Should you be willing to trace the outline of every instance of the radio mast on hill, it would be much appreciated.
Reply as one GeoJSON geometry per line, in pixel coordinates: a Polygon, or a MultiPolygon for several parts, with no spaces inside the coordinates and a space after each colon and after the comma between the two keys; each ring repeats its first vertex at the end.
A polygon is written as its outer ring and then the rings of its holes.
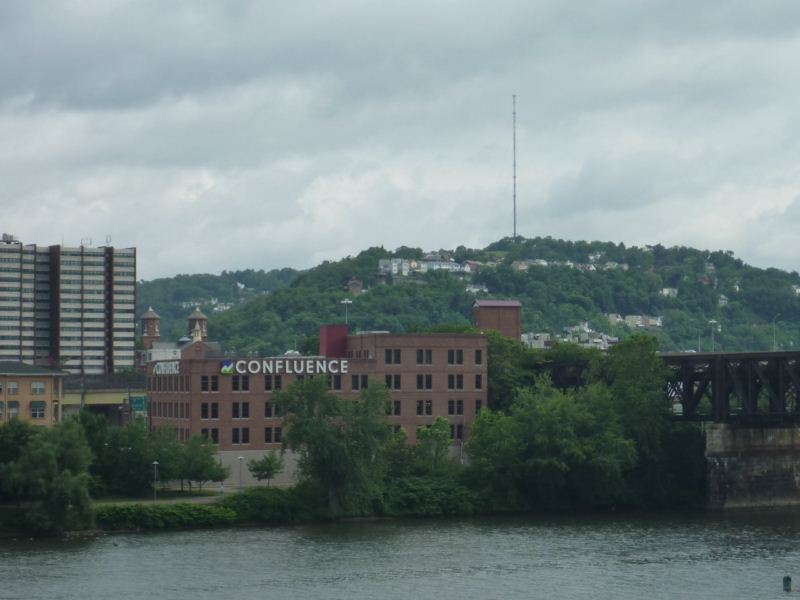
{"type": "Polygon", "coordinates": [[[515,93],[512,97],[512,129],[513,151],[513,163],[512,165],[513,171],[512,181],[513,185],[513,240],[516,241],[517,235],[516,185],[516,97],[515,93]]]}

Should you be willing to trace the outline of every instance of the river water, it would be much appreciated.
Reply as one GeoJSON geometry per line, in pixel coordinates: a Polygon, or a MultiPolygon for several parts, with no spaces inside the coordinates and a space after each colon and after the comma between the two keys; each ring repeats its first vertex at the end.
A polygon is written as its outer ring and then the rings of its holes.
{"type": "Polygon", "coordinates": [[[789,574],[800,589],[800,513],[756,515],[642,515],[377,521],[276,528],[250,528],[150,534],[121,534],[80,541],[0,540],[0,599],[156,600],[273,598],[278,599],[482,599],[579,598],[607,599],[680,598],[785,598],[781,578],[789,574]]]}

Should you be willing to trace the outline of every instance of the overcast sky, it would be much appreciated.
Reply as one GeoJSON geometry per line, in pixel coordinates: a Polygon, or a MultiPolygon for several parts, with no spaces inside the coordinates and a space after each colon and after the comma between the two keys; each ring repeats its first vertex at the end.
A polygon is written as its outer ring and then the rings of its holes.
{"type": "Polygon", "coordinates": [[[800,2],[772,0],[723,2],[614,0],[587,2],[324,1],[314,2],[10,1],[0,2],[0,229],[30,243],[78,245],[84,239],[139,248],[139,278],[243,268],[307,267],[373,246],[413,245],[429,249],[484,245],[512,233],[512,94],[517,94],[518,232],[523,235],[729,249],[751,264],[797,270],[800,264],[800,2]]]}

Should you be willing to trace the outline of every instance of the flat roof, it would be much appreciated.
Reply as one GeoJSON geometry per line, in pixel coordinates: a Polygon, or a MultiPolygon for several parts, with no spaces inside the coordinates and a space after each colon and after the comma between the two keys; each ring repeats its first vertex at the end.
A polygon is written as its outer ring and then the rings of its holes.
{"type": "Polygon", "coordinates": [[[476,300],[473,306],[476,307],[521,307],[521,303],[516,300],[476,300]]]}
{"type": "Polygon", "coordinates": [[[67,373],[46,368],[17,361],[0,361],[0,375],[43,376],[65,376],[67,373]]]}

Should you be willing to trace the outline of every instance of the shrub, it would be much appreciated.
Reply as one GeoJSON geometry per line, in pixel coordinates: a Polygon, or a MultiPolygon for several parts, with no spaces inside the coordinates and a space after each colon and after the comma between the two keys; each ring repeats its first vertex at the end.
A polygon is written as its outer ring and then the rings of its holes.
{"type": "Polygon", "coordinates": [[[319,519],[324,517],[320,510],[316,501],[318,494],[306,483],[289,488],[251,488],[235,494],[228,495],[222,502],[222,506],[234,511],[240,522],[256,523],[283,524],[305,522],[319,519]]]}
{"type": "Polygon", "coordinates": [[[179,503],[177,504],[156,504],[108,505],[97,507],[95,511],[96,521],[99,527],[111,530],[135,530],[184,529],[230,525],[236,521],[236,512],[227,506],[179,503]]]}
{"type": "Polygon", "coordinates": [[[397,516],[468,515],[479,511],[478,502],[473,492],[453,478],[441,477],[408,477],[393,482],[389,488],[386,506],[387,514],[397,516]]]}

